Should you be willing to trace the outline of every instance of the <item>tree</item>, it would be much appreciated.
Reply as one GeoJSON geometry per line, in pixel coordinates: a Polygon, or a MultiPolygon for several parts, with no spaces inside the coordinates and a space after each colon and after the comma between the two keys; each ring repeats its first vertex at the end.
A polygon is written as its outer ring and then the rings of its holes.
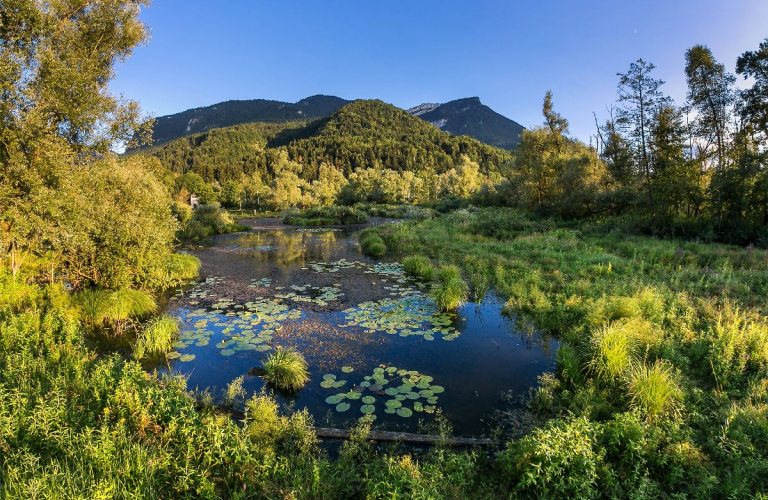
{"type": "Polygon", "coordinates": [[[618,73],[619,79],[618,92],[619,102],[624,104],[618,111],[618,124],[629,131],[629,140],[635,153],[635,157],[648,192],[649,204],[653,205],[653,192],[651,180],[652,175],[649,151],[649,133],[652,119],[662,105],[669,103],[670,99],[660,91],[660,87],[664,84],[663,80],[653,78],[650,73],[656,68],[652,63],[648,63],[642,59],[638,59],[635,63],[631,63],[628,73],[618,73]]]}
{"type": "Polygon", "coordinates": [[[754,126],[755,130],[762,135],[762,141],[768,141],[768,37],[760,45],[757,51],[746,51],[737,60],[736,72],[746,79],[750,78],[754,79],[752,87],[741,92],[742,104],[740,108],[743,119],[754,126]]]}
{"type": "Polygon", "coordinates": [[[245,195],[245,190],[241,182],[230,180],[223,184],[220,198],[223,205],[231,208],[238,206],[241,210],[245,195]]]}
{"type": "Polygon", "coordinates": [[[710,148],[710,144],[714,145],[718,170],[725,168],[728,155],[727,148],[728,125],[730,121],[731,109],[734,103],[735,95],[733,88],[735,77],[726,71],[723,65],[715,60],[710,49],[703,45],[696,45],[686,52],[686,63],[685,70],[688,87],[688,99],[692,108],[698,112],[694,125],[695,134],[705,141],[703,149],[706,153],[710,148]]]}

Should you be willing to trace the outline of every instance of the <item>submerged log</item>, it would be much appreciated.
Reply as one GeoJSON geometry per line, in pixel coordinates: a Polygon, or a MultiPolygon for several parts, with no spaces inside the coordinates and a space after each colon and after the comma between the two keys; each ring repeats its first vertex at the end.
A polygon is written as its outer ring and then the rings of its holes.
{"type": "MultiPolygon", "coordinates": [[[[403,432],[381,431],[370,430],[365,438],[380,441],[399,441],[408,443],[425,444],[444,444],[450,446],[485,446],[492,445],[492,440],[487,438],[478,438],[446,437],[403,432]]],[[[344,439],[350,438],[351,434],[351,430],[341,429],[317,427],[313,429],[318,437],[344,439]]]]}
{"type": "MultiPolygon", "coordinates": [[[[367,433],[366,439],[378,441],[398,441],[407,443],[432,445],[441,444],[449,446],[489,446],[493,444],[492,440],[487,438],[445,437],[440,436],[410,433],[406,432],[382,431],[372,430],[367,433]]],[[[318,437],[338,439],[350,439],[352,430],[318,427],[309,428],[314,431],[318,437]]],[[[241,420],[245,418],[245,413],[239,410],[225,407],[217,406],[216,409],[221,412],[225,413],[236,419],[241,420]]]]}

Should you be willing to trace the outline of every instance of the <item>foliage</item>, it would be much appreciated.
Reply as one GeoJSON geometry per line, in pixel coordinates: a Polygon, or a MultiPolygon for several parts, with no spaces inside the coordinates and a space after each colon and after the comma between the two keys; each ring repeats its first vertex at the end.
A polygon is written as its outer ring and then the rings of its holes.
{"type": "Polygon", "coordinates": [[[461,276],[458,267],[451,265],[447,265],[439,268],[436,275],[436,282],[431,292],[431,295],[440,311],[446,311],[455,309],[467,298],[468,288],[461,276]]]}
{"type": "Polygon", "coordinates": [[[137,335],[136,343],[134,344],[133,353],[134,358],[140,360],[146,357],[161,356],[172,350],[172,346],[178,335],[179,329],[176,319],[167,314],[155,318],[144,324],[137,335]]]}
{"type": "Polygon", "coordinates": [[[225,210],[221,209],[217,202],[210,205],[199,205],[193,212],[192,217],[183,227],[180,233],[181,237],[186,240],[203,240],[211,236],[247,230],[249,227],[235,222],[225,210]]]}
{"type": "Polygon", "coordinates": [[[290,348],[277,348],[274,352],[270,354],[264,364],[262,377],[277,388],[281,390],[290,391],[295,391],[303,387],[309,379],[308,365],[302,355],[294,349],[290,348]]]}
{"type": "Polygon", "coordinates": [[[328,207],[316,207],[301,211],[297,210],[291,210],[287,211],[282,214],[283,222],[287,224],[304,226],[333,225],[362,224],[368,221],[368,215],[354,207],[334,206],[328,207]]]}
{"type": "Polygon", "coordinates": [[[631,406],[637,409],[649,420],[654,420],[666,416],[673,416],[678,413],[682,395],[682,391],[674,378],[670,365],[662,361],[658,361],[651,366],[642,364],[633,368],[628,375],[628,393],[631,399],[631,406]]]}
{"type": "Polygon", "coordinates": [[[383,240],[377,235],[368,233],[368,234],[362,232],[360,242],[361,248],[364,254],[374,257],[382,257],[386,252],[387,248],[383,240]]]}
{"type": "Polygon", "coordinates": [[[410,256],[403,259],[403,267],[406,272],[412,275],[427,281],[431,281],[434,276],[434,268],[431,262],[424,256],[416,255],[418,256],[410,256]]]}

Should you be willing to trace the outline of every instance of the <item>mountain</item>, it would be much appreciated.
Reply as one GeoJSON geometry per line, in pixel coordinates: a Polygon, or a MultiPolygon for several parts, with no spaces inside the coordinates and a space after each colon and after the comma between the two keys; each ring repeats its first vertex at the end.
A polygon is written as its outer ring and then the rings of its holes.
{"type": "Polygon", "coordinates": [[[484,144],[470,137],[451,135],[396,107],[377,100],[357,100],[341,107],[327,117],[304,123],[251,123],[216,129],[182,138],[144,150],[141,154],[156,156],[166,168],[178,173],[196,172],[209,182],[217,181],[221,183],[258,172],[265,179],[272,179],[275,162],[280,161],[280,151],[286,151],[289,158],[302,164],[302,177],[307,180],[316,180],[320,165],[325,162],[336,166],[347,176],[354,171],[365,168],[381,168],[403,171],[442,173],[461,164],[463,155],[478,163],[482,172],[489,175],[498,172],[502,166],[510,161],[512,155],[507,151],[484,144]]]}
{"type": "Polygon", "coordinates": [[[422,104],[408,110],[409,113],[431,123],[442,130],[455,135],[467,135],[487,144],[509,150],[513,149],[519,142],[519,136],[525,128],[516,122],[496,112],[487,106],[482,104],[478,96],[456,100],[443,104],[422,104]]]}
{"type": "Polygon", "coordinates": [[[157,118],[153,131],[153,144],[159,145],[187,135],[195,134],[218,128],[244,123],[257,122],[282,122],[313,119],[327,116],[350,101],[333,96],[315,95],[301,100],[295,103],[259,99],[253,100],[232,100],[205,107],[191,109],[183,112],[157,118]]]}

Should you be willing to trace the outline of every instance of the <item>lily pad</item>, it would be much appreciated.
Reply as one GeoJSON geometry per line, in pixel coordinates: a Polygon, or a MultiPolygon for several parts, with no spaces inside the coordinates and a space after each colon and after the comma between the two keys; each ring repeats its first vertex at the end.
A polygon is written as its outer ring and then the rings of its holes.
{"type": "Polygon", "coordinates": [[[374,412],[375,410],[375,406],[367,404],[361,407],[361,412],[365,414],[370,414],[374,412]]]}
{"type": "Polygon", "coordinates": [[[186,362],[193,361],[196,357],[195,355],[191,354],[185,354],[181,356],[180,356],[179,360],[182,362],[186,362]]]}
{"type": "Polygon", "coordinates": [[[226,357],[234,355],[236,351],[233,349],[225,349],[220,352],[221,355],[226,357]]]}
{"type": "Polygon", "coordinates": [[[369,405],[375,403],[376,399],[374,397],[370,396],[366,396],[362,398],[362,402],[369,405]]]}
{"type": "Polygon", "coordinates": [[[345,394],[338,394],[327,397],[325,400],[326,403],[331,404],[337,404],[344,400],[346,396],[345,394]]]}
{"type": "Polygon", "coordinates": [[[353,370],[354,369],[350,366],[343,366],[341,369],[342,372],[347,373],[351,373],[353,370]]]}
{"type": "Polygon", "coordinates": [[[350,407],[350,404],[345,402],[343,402],[336,405],[336,411],[339,412],[343,412],[347,411],[350,407]]]}
{"type": "Polygon", "coordinates": [[[398,409],[397,410],[397,415],[401,417],[408,417],[412,416],[412,412],[413,411],[408,408],[402,407],[398,409]]]}

